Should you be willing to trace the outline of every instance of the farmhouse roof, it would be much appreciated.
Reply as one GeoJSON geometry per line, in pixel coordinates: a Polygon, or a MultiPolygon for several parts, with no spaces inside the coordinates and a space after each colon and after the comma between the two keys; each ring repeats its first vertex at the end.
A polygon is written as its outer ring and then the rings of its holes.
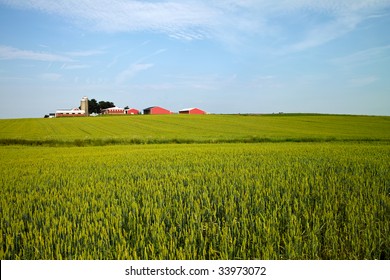
{"type": "Polygon", "coordinates": [[[115,106],[116,107],[112,107],[104,109],[102,110],[125,110],[123,108],[115,106]]]}
{"type": "Polygon", "coordinates": [[[148,107],[143,110],[148,110],[154,108],[158,108],[156,107],[162,108],[159,106],[150,106],[152,107],[148,107]]]}
{"type": "Polygon", "coordinates": [[[186,108],[184,109],[179,110],[182,111],[190,111],[194,109],[199,109],[197,108],[186,108]]]}
{"type": "Polygon", "coordinates": [[[85,111],[78,108],[74,108],[72,109],[57,109],[56,112],[75,112],[75,111],[79,112],[83,112],[85,111]]]}

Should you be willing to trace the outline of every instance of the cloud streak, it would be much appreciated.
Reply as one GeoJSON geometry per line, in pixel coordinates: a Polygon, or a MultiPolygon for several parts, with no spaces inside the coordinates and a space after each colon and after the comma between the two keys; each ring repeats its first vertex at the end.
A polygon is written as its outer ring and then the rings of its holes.
{"type": "Polygon", "coordinates": [[[390,45],[383,45],[385,46],[380,46],[367,49],[359,51],[356,52],[343,57],[339,57],[332,60],[331,62],[335,64],[341,66],[350,65],[357,66],[355,65],[370,64],[375,63],[379,61],[383,61],[385,59],[390,59],[390,45]]]}
{"type": "Polygon", "coordinates": [[[111,32],[120,32],[149,31],[166,33],[167,34],[186,34],[185,36],[189,38],[196,38],[203,37],[204,30],[200,33],[200,29],[213,24],[212,22],[216,17],[216,11],[203,4],[190,1],[143,1],[107,0],[95,1],[87,0],[79,1],[75,0],[61,1],[49,1],[41,0],[33,1],[25,0],[15,1],[1,0],[1,2],[20,9],[31,9],[54,15],[59,15],[68,19],[76,23],[98,31],[111,32]]]}
{"type": "Polygon", "coordinates": [[[105,52],[101,50],[87,50],[85,51],[77,51],[69,52],[65,53],[69,56],[76,57],[85,57],[98,55],[106,53],[105,52]]]}
{"type": "Polygon", "coordinates": [[[29,60],[47,62],[73,62],[73,59],[70,58],[66,56],[49,53],[41,52],[37,52],[29,50],[22,50],[17,48],[6,46],[4,46],[0,45],[0,60],[29,60]]]}
{"type": "Polygon", "coordinates": [[[66,63],[61,66],[61,69],[68,70],[69,70],[86,69],[91,67],[90,65],[82,64],[66,64],[66,63]]]}
{"type": "Polygon", "coordinates": [[[152,64],[140,63],[137,63],[133,64],[125,70],[118,74],[116,78],[116,83],[118,84],[122,84],[130,80],[131,79],[140,72],[141,72],[153,67],[154,65],[152,64]]]}
{"type": "Polygon", "coordinates": [[[20,9],[30,9],[62,17],[84,28],[105,32],[134,32],[145,31],[163,33],[173,38],[181,40],[189,40],[215,39],[226,43],[239,42],[247,37],[256,36],[264,36],[268,38],[274,36],[285,37],[289,35],[289,27],[284,25],[278,19],[286,17],[315,14],[323,15],[324,22],[309,23],[303,26],[303,38],[297,42],[292,42],[283,50],[293,52],[300,51],[326,43],[354,30],[358,24],[371,17],[375,16],[385,8],[390,7],[390,0],[290,0],[273,1],[269,0],[243,0],[239,1],[233,0],[220,1],[216,0],[168,0],[144,1],[104,0],[98,1],[84,0],[53,1],[49,0],[0,0],[1,3],[20,9]]]}

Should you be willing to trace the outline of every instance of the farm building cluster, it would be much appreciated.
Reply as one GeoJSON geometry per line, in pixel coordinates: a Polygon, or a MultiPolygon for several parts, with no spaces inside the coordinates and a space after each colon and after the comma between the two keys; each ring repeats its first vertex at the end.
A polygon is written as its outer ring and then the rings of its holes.
{"type": "MultiPolygon", "coordinates": [[[[102,115],[140,115],[138,114],[153,115],[172,114],[176,113],[164,108],[158,106],[154,106],[146,108],[141,112],[140,110],[133,108],[123,108],[115,106],[110,108],[102,109],[101,112],[102,115]]],[[[80,102],[80,107],[71,109],[58,109],[55,113],[51,113],[45,117],[78,117],[94,115],[96,114],[89,114],[88,107],[88,97],[83,97],[80,102]]],[[[178,111],[179,114],[207,114],[205,111],[198,108],[189,108],[183,109],[178,111]]]]}

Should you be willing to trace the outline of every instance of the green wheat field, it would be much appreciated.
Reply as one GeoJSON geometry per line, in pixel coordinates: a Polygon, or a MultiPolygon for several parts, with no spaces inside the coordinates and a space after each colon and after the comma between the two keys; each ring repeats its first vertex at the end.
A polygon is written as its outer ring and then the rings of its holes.
{"type": "Polygon", "coordinates": [[[0,120],[0,187],[1,239],[0,259],[53,259],[114,260],[118,259],[169,260],[213,260],[348,259],[390,259],[390,117],[327,115],[282,114],[278,115],[192,115],[92,117],[86,118],[27,119],[0,120]]]}

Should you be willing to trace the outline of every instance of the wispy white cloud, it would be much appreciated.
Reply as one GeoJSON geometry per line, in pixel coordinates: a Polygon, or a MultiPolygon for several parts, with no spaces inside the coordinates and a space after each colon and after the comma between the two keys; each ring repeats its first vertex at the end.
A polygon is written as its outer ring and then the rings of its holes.
{"type": "Polygon", "coordinates": [[[50,14],[61,16],[84,28],[107,32],[130,32],[147,31],[163,33],[173,38],[183,40],[196,40],[210,38],[216,39],[228,44],[239,42],[247,37],[260,36],[268,38],[273,36],[288,37],[290,32],[289,26],[284,25],[283,17],[290,17],[314,14],[322,15],[323,22],[308,22],[302,28],[300,41],[288,41],[289,46],[284,47],[283,51],[290,52],[300,51],[326,43],[354,30],[360,23],[369,18],[375,16],[385,8],[390,7],[390,0],[281,0],[276,2],[272,0],[227,0],[223,1],[215,0],[166,0],[146,1],[104,0],[98,1],[84,0],[53,1],[49,0],[0,0],[4,4],[22,9],[31,9],[50,14]]]}
{"type": "Polygon", "coordinates": [[[167,51],[167,49],[160,49],[152,53],[142,57],[137,60],[136,63],[140,63],[146,60],[163,53],[167,51]]]}
{"type": "Polygon", "coordinates": [[[85,64],[70,64],[66,63],[61,66],[61,69],[67,70],[71,70],[82,69],[90,68],[92,66],[85,64]]]}
{"type": "Polygon", "coordinates": [[[326,43],[338,38],[350,32],[355,29],[357,25],[360,21],[360,19],[351,17],[352,18],[339,18],[332,21],[313,26],[307,29],[303,39],[297,42],[294,42],[289,45],[278,50],[277,52],[282,53],[297,52],[301,51],[325,44],[326,43]]]}
{"type": "Polygon", "coordinates": [[[351,54],[347,55],[343,57],[339,57],[332,60],[332,63],[342,66],[354,66],[358,65],[375,63],[379,61],[383,61],[384,58],[390,59],[390,45],[383,45],[385,46],[381,46],[367,49],[355,52],[351,54]]]}
{"type": "MultiPolygon", "coordinates": [[[[300,14],[304,20],[301,26],[292,32],[292,40],[288,42],[282,47],[275,51],[283,54],[302,51],[325,44],[356,30],[363,22],[374,17],[380,17],[377,12],[381,12],[385,7],[390,7],[390,0],[373,0],[359,1],[349,0],[335,1],[331,0],[327,1],[314,1],[304,0],[300,1],[284,1],[281,9],[274,13],[281,16],[288,16],[300,14]]],[[[288,26],[282,26],[282,32],[288,30],[288,26]]],[[[286,31],[283,35],[289,37],[286,31]]]]}
{"type": "Polygon", "coordinates": [[[116,78],[116,83],[118,84],[122,84],[131,79],[137,74],[140,72],[141,72],[153,67],[155,65],[151,64],[135,63],[125,70],[119,73],[116,78]]]}
{"type": "MultiPolygon", "coordinates": [[[[119,73],[116,78],[116,83],[118,84],[122,84],[131,79],[140,72],[147,70],[150,68],[154,67],[154,64],[150,63],[146,63],[144,62],[151,58],[166,52],[166,49],[159,49],[147,55],[146,55],[139,58],[134,62],[125,70],[119,73]]],[[[109,64],[112,65],[112,63],[109,64]]]]}
{"type": "Polygon", "coordinates": [[[85,51],[78,51],[66,52],[66,55],[74,57],[82,57],[93,56],[103,54],[105,53],[105,51],[99,50],[87,50],[85,51]]]}
{"type": "Polygon", "coordinates": [[[16,48],[5,46],[0,45],[0,60],[28,60],[48,62],[71,62],[74,60],[66,56],[54,54],[45,52],[38,52],[30,50],[23,50],[16,48]]]}
{"type": "Polygon", "coordinates": [[[116,55],[113,59],[107,66],[107,68],[110,68],[116,64],[122,59],[133,52],[137,49],[139,49],[149,44],[151,42],[147,40],[148,41],[145,41],[135,47],[129,49],[123,52],[116,55]]]}
{"type": "Polygon", "coordinates": [[[59,15],[83,26],[100,31],[111,32],[145,31],[146,30],[167,33],[167,34],[188,33],[188,36],[200,36],[191,34],[197,34],[197,29],[210,25],[212,21],[216,18],[214,10],[205,5],[201,2],[185,1],[141,1],[107,0],[96,1],[88,0],[74,0],[62,1],[38,0],[34,1],[26,0],[15,1],[1,0],[0,2],[19,8],[26,9],[33,9],[50,14],[59,15]]]}

